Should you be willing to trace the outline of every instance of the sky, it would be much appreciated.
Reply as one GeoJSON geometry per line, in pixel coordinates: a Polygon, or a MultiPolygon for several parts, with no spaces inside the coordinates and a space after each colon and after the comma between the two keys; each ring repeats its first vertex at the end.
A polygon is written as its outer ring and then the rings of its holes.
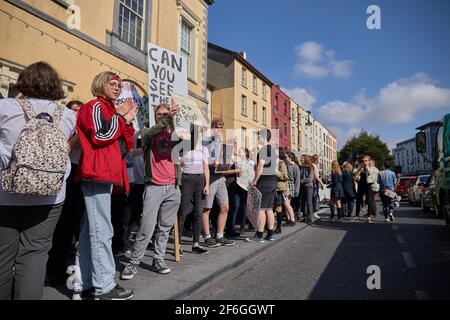
{"type": "Polygon", "coordinates": [[[234,51],[245,51],[249,62],[275,83],[280,85],[293,99],[312,112],[313,116],[337,135],[338,147],[342,147],[348,138],[359,133],[363,129],[377,135],[392,148],[399,142],[412,138],[416,132],[415,128],[430,121],[441,119],[450,109],[450,1],[446,0],[278,0],[216,0],[209,10],[208,24],[208,38],[210,42],[234,51]],[[369,30],[366,20],[372,21],[373,11],[366,13],[369,5],[377,5],[380,10],[380,29],[369,30]]]}

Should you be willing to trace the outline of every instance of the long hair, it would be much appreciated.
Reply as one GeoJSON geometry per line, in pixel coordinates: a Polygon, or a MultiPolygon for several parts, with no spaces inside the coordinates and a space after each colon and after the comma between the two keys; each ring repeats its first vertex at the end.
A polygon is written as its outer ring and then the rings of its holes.
{"type": "Polygon", "coordinates": [[[342,172],[338,161],[334,160],[331,165],[332,169],[332,173],[338,173],[336,174],[342,175],[342,172]]]}
{"type": "Polygon", "coordinates": [[[313,169],[313,164],[310,156],[309,155],[305,155],[304,158],[306,165],[311,169],[313,169]]]}

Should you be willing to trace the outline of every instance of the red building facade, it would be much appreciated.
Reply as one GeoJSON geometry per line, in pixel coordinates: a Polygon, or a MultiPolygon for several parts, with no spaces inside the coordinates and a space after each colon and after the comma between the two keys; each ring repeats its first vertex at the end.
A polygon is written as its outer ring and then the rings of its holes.
{"type": "Polygon", "coordinates": [[[290,111],[291,107],[290,98],[281,90],[279,85],[273,85],[271,88],[271,101],[272,129],[278,129],[279,135],[278,137],[275,134],[273,141],[275,142],[277,138],[278,138],[280,147],[290,150],[291,146],[290,121],[290,111]]]}

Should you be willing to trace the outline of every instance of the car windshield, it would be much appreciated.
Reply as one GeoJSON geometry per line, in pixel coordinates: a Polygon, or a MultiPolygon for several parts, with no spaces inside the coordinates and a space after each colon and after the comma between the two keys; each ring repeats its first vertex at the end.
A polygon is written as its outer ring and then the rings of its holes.
{"type": "Polygon", "coordinates": [[[412,177],[407,177],[409,178],[400,178],[399,183],[402,184],[409,186],[412,186],[410,185],[414,184],[416,178],[412,177]]]}
{"type": "Polygon", "coordinates": [[[429,177],[430,176],[421,176],[419,177],[420,183],[426,183],[429,177]]]}

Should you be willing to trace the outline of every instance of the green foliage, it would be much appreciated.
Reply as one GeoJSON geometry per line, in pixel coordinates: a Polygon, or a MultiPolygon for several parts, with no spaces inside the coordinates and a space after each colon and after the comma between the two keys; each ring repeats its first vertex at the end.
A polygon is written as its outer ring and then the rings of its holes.
{"type": "Polygon", "coordinates": [[[359,135],[355,136],[348,140],[338,154],[338,161],[341,163],[345,161],[350,161],[352,164],[363,156],[368,155],[376,161],[376,166],[379,167],[386,161],[388,161],[391,168],[393,168],[394,164],[394,160],[387,145],[376,135],[372,135],[365,131],[362,131],[359,135]]]}

